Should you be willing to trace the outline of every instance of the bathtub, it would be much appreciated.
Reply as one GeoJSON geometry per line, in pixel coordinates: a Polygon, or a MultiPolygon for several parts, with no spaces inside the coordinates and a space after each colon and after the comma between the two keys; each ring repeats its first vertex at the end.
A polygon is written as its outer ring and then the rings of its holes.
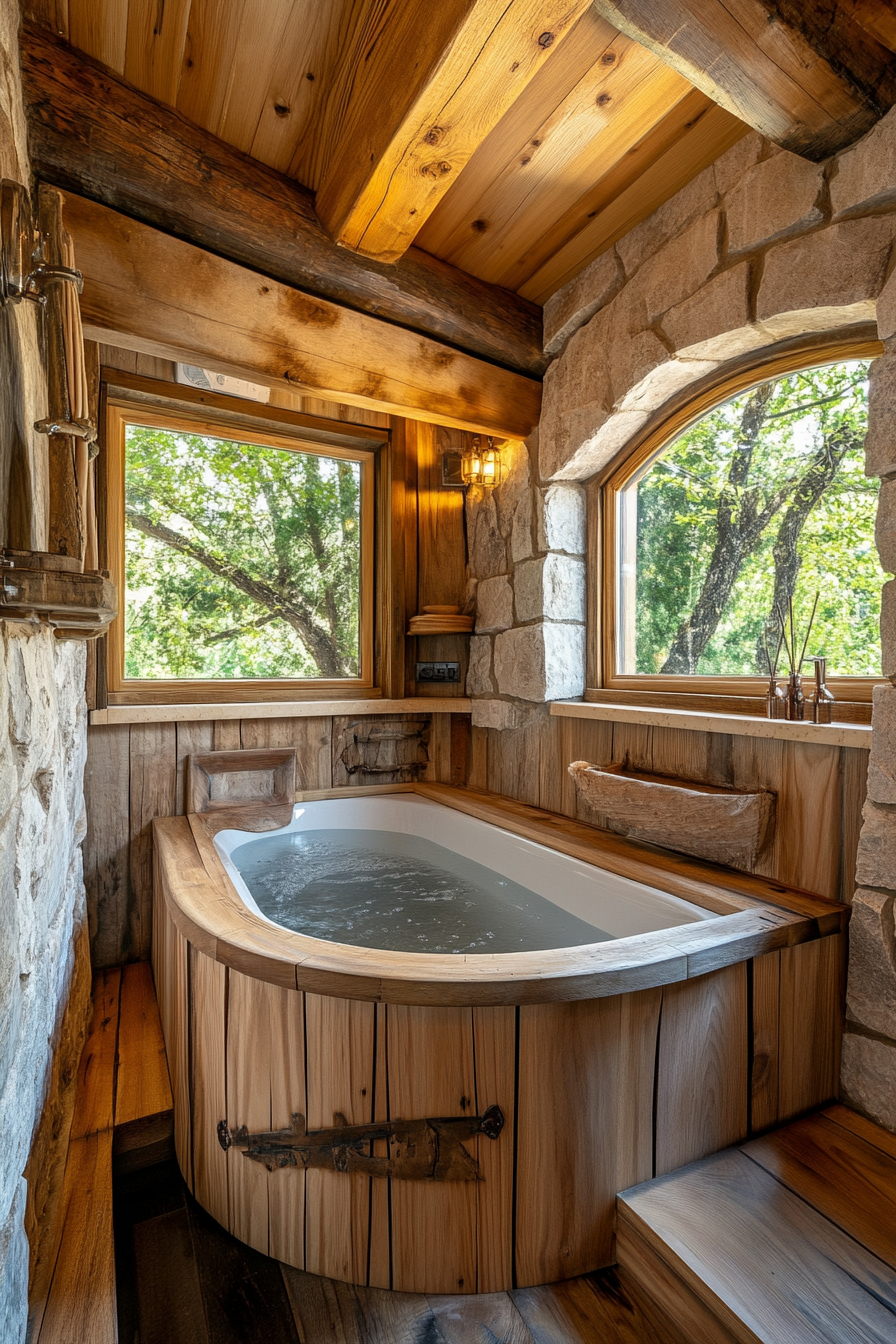
{"type": "Polygon", "coordinates": [[[488,1292],[564,1279],[613,1263],[615,1192],[737,1141],[835,1095],[846,909],[765,880],[664,853],[534,809],[447,786],[420,785],[384,795],[319,799],[273,814],[261,809],[156,820],[153,964],[175,1098],[175,1142],[180,1169],[198,1201],[236,1236],[265,1253],[310,1272],[358,1284],[429,1293],[488,1292]],[[377,839],[386,831],[450,849],[601,931],[600,940],[511,952],[418,952],[334,942],[279,925],[257,904],[240,872],[242,851],[264,831],[287,846],[344,828],[377,839]]]}

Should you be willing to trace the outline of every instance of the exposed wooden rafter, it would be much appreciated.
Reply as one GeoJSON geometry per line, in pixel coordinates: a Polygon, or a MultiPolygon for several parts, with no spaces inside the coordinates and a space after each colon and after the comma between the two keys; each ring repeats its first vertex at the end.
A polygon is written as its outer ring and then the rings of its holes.
{"type": "Polygon", "coordinates": [[[714,100],[783,147],[817,162],[853,143],[896,103],[896,55],[883,44],[881,7],[869,0],[831,0],[811,5],[802,0],[662,0],[595,0],[595,8],[606,20],[659,55],[714,100]]]}
{"type": "Polygon", "coordinates": [[[383,265],[332,244],[316,218],[312,192],[232,147],[163,104],[131,87],[108,70],[43,29],[26,24],[21,33],[22,68],[29,113],[29,143],[33,168],[40,178],[90,198],[303,291],[376,316],[510,369],[538,376],[545,366],[541,345],[541,311],[533,303],[469,275],[413,247],[397,265],[383,265]]]}
{"type": "Polygon", "coordinates": [[[271,385],[434,423],[506,437],[526,438],[538,420],[542,388],[538,381],[496,367],[421,336],[285,286],[81,197],[67,194],[64,217],[85,282],[80,307],[87,337],[173,360],[184,360],[271,385]]]}
{"type": "Polygon", "coordinates": [[[381,260],[394,261],[402,256],[468,160],[590,6],[591,0],[484,0],[442,0],[436,5],[402,0],[360,5],[351,40],[346,44],[324,128],[324,174],[316,195],[317,214],[337,243],[381,260]]]}

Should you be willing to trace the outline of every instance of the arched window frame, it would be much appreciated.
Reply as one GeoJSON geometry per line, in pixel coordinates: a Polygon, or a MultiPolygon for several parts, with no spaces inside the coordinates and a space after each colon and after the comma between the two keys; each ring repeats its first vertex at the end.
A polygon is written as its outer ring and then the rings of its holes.
{"type": "MultiPolygon", "coordinates": [[[[671,401],[588,486],[588,581],[586,700],[721,712],[758,714],[764,710],[767,679],[760,676],[734,677],[619,673],[617,654],[620,628],[618,601],[620,559],[618,549],[620,500],[627,484],[693,424],[720,405],[762,383],[806,369],[841,361],[877,358],[884,350],[872,326],[783,342],[728,364],[671,401]]],[[[838,703],[837,716],[841,721],[868,721],[874,685],[885,684],[885,679],[870,677],[831,677],[828,682],[838,703]]]]}

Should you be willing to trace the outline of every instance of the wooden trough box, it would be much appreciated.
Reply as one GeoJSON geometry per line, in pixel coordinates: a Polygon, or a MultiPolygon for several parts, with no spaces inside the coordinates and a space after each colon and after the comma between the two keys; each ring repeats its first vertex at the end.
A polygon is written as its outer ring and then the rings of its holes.
{"type": "Polygon", "coordinates": [[[751,869],[760,853],[774,836],[776,795],[770,791],[748,792],[629,770],[626,763],[598,765],[580,761],[568,766],[581,798],[592,811],[600,814],[608,830],[737,868],[751,869]]]}

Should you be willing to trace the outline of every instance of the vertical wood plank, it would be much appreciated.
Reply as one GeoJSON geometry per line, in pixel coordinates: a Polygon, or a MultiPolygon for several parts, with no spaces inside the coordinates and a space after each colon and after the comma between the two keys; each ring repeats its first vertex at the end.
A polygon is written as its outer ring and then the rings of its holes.
{"type": "MultiPolygon", "coordinates": [[[[345,1116],[349,1124],[369,1123],[372,1115],[374,1084],[374,1004],[307,994],[305,998],[308,1129],[331,1127],[338,1112],[345,1116]]],[[[370,1176],[310,1169],[306,1174],[305,1233],[306,1268],[309,1272],[358,1283],[366,1281],[369,1234],[370,1176]]]]}
{"type": "Polygon", "coordinates": [[[663,989],[656,988],[621,996],[620,1007],[622,1047],[619,1060],[619,1079],[616,1097],[616,1116],[610,1127],[616,1149],[616,1190],[628,1188],[650,1178],[653,1174],[654,1132],[653,1098],[658,1034],[663,1000],[663,989]]]}
{"type": "Polygon", "coordinates": [[[166,1033],[166,1046],[174,1103],[174,1128],[175,1150],[180,1171],[192,1191],[195,1184],[193,1163],[190,1058],[190,946],[168,918],[166,924],[166,961],[169,965],[171,1026],[170,1035],[166,1033]]]}
{"type": "MultiPolygon", "coordinates": [[[[613,1261],[615,1194],[621,1187],[617,1180],[616,1125],[619,1110],[620,1060],[630,1044],[622,1038],[622,1002],[619,996],[604,999],[525,1006],[519,1009],[519,1047],[516,1242],[516,1286],[524,1287],[570,1277],[613,1261]]],[[[652,1086],[640,1102],[651,1108],[652,1086]]]]}
{"type": "Polygon", "coordinates": [[[152,860],[151,820],[156,816],[174,815],[176,798],[176,727],[174,723],[132,724],[130,732],[130,776],[129,799],[130,823],[130,906],[128,914],[127,940],[124,959],[141,959],[148,956],[151,936],[152,860]]]}
{"type": "Polygon", "coordinates": [[[115,968],[99,972],[93,979],[92,992],[93,1009],[87,1038],[79,1061],[75,1104],[70,1134],[72,1140],[83,1138],[96,1132],[112,1129],[114,1122],[114,1099],[115,1065],[118,1040],[121,972],[115,968]]]}
{"type": "Polygon", "coordinates": [[[779,1034],[779,1121],[783,1122],[804,1111],[836,1097],[840,1063],[840,1045],[844,1006],[846,935],[837,934],[781,950],[779,1034]]]}
{"type": "Polygon", "coordinates": [[[406,635],[410,616],[415,614],[417,590],[417,536],[416,423],[392,416],[389,448],[378,455],[378,534],[386,542],[378,551],[378,589],[384,596],[376,633],[376,661],[382,672],[383,694],[390,698],[401,698],[414,691],[412,662],[416,643],[406,635]]]}
{"type": "Polygon", "coordinates": [[[471,734],[471,716],[462,714],[450,714],[450,774],[448,782],[457,787],[463,787],[467,783],[470,766],[471,734]]]}
{"type": "MultiPolygon", "coordinates": [[[[386,1289],[391,1288],[391,1181],[386,1179],[372,1179],[371,1187],[368,1282],[370,1286],[386,1289]]],[[[387,1021],[389,1006],[383,1003],[375,1004],[376,1041],[374,1066],[375,1070],[373,1121],[389,1119],[389,1102],[387,1056],[387,1021]]],[[[388,1157],[388,1141],[380,1140],[372,1145],[373,1156],[388,1157]]]]}
{"type": "Polygon", "coordinates": [[[176,771],[175,794],[175,815],[183,815],[186,809],[185,789],[186,765],[186,756],[214,750],[214,723],[207,721],[195,721],[176,723],[176,771]]]}
{"type": "Polygon", "coordinates": [[[781,953],[776,951],[752,959],[753,987],[753,1014],[752,1029],[753,1043],[751,1073],[751,1133],[760,1133],[777,1123],[779,1116],[778,1097],[779,1045],[779,1006],[781,953]]]}
{"type": "Polygon", "coordinates": [[[130,758],[129,752],[130,730],[128,725],[98,725],[88,728],[88,749],[84,780],[87,828],[83,849],[84,873],[91,938],[91,959],[95,968],[119,965],[126,959],[128,939],[129,838],[130,828],[128,805],[130,758]]]}
{"type": "Polygon", "coordinates": [[[862,821],[862,812],[867,792],[868,752],[852,748],[841,748],[841,814],[840,819],[841,841],[839,887],[839,900],[851,904],[856,888],[856,861],[862,821]]]}
{"type": "Polygon", "coordinates": [[[190,1047],[193,1183],[193,1193],[200,1204],[224,1227],[229,1227],[228,1162],[233,1152],[225,1153],[218,1142],[217,1124],[227,1118],[225,1087],[226,1052],[225,1028],[228,971],[224,966],[189,946],[190,1003],[190,1047]]]}
{"type": "Polygon", "coordinates": [[[243,720],[241,728],[241,748],[246,749],[273,747],[287,747],[296,749],[296,791],[328,788],[332,786],[332,717],[322,717],[243,720]]]}
{"type": "Polygon", "coordinates": [[[235,720],[217,720],[213,722],[213,730],[212,749],[216,751],[221,750],[239,750],[241,746],[241,721],[235,720]]]}
{"type": "Polygon", "coordinates": [[[747,1137],[747,1002],[745,962],[697,978],[664,987],[657,1067],[656,1141],[655,1174],[659,1176],[747,1137]]]}
{"type": "Polygon", "coordinates": [[[115,1126],[170,1111],[173,1104],[160,1017],[149,962],[127,964],[122,971],[120,998],[120,1019],[117,1056],[115,1126]]]}
{"type": "MultiPolygon", "coordinates": [[[[222,1114],[231,1128],[245,1125],[251,1134],[271,1130],[271,1083],[273,1067],[269,993],[272,987],[263,982],[246,976],[230,968],[228,979],[225,1079],[225,1108],[222,1114]]],[[[265,1254],[269,1254],[269,1225],[268,1196],[271,1174],[260,1164],[246,1158],[241,1150],[231,1149],[227,1154],[228,1228],[236,1237],[265,1254]]]]}
{"type": "Polygon", "coordinates": [[[493,1104],[499,1105],[505,1117],[505,1127],[497,1140],[480,1137],[478,1141],[480,1180],[477,1184],[477,1292],[481,1294],[503,1291],[512,1283],[513,1241],[514,1116],[515,1094],[516,1009],[512,1007],[473,1008],[473,1026],[477,1115],[493,1104]]]}
{"type": "MultiPolygon", "coordinates": [[[[472,1114],[475,1103],[472,1009],[390,1005],[388,1016],[388,1058],[391,1119],[472,1114]]],[[[477,1193],[474,1182],[392,1181],[392,1278],[395,1291],[469,1292],[476,1284],[476,1243],[477,1193]]]]}
{"type": "Polygon", "coordinates": [[[488,786],[488,749],[489,739],[488,730],[480,727],[471,727],[470,758],[469,773],[467,783],[469,788],[476,790],[486,790],[488,786]]]}
{"type": "MultiPolygon", "coordinates": [[[[287,1128],[296,1113],[307,1114],[305,1082],[305,1029],[304,996],[301,992],[268,985],[271,1029],[271,1057],[276,1062],[271,1079],[271,1120],[273,1128],[287,1128]]],[[[297,1167],[283,1169],[270,1181],[268,1201],[270,1255],[298,1268],[304,1268],[305,1172],[297,1167]]]]}

